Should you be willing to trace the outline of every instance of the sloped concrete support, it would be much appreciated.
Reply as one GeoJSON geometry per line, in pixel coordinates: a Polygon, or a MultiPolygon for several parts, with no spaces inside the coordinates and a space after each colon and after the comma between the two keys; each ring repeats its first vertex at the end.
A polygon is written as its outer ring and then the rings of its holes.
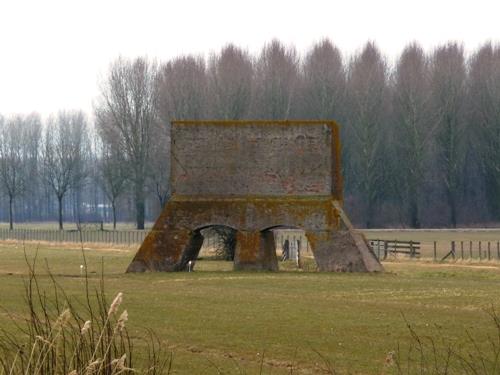
{"type": "Polygon", "coordinates": [[[189,230],[170,230],[166,231],[153,229],[148,235],[128,268],[126,272],[164,271],[179,271],[184,269],[186,261],[182,261],[182,255],[191,244],[192,247],[194,233],[189,230]]]}
{"type": "Polygon", "coordinates": [[[351,232],[347,230],[335,231],[306,234],[311,246],[316,262],[319,271],[340,272],[370,272],[383,270],[380,264],[374,255],[370,254],[368,248],[360,248],[351,232]]]}

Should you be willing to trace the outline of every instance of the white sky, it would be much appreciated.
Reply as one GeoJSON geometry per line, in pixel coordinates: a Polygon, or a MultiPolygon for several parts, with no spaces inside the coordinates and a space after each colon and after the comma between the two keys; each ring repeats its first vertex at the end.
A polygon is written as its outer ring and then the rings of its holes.
{"type": "Polygon", "coordinates": [[[257,53],[264,44],[275,37],[303,52],[320,39],[328,36],[346,55],[355,52],[368,40],[372,40],[393,60],[408,42],[416,40],[429,50],[448,40],[462,41],[469,52],[486,41],[500,42],[500,1],[422,0],[418,1],[392,0],[330,0],[289,1],[187,0],[182,1],[130,0],[0,0],[0,114],[37,111],[45,116],[60,109],[82,109],[90,114],[92,110],[92,101],[98,94],[98,83],[105,75],[111,61],[119,55],[130,57],[145,55],[163,61],[178,55],[193,53],[206,56],[230,42],[257,53]]]}

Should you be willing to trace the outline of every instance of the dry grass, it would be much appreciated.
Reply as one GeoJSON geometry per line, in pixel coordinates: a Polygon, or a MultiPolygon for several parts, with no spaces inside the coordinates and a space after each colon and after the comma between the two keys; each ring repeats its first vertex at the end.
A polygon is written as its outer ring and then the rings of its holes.
{"type": "MultiPolygon", "coordinates": [[[[83,274],[84,288],[84,298],[80,299],[70,297],[52,274],[48,272],[50,283],[49,288],[42,288],[35,268],[36,256],[32,263],[26,262],[28,274],[24,282],[24,303],[25,311],[11,314],[8,309],[4,309],[11,327],[0,329],[0,375],[38,375],[61,374],[111,375],[139,373],[155,375],[169,372],[171,360],[161,348],[154,335],[149,332],[146,338],[146,360],[143,364],[143,370],[134,369],[134,352],[133,341],[127,332],[128,311],[122,308],[123,293],[119,292],[111,303],[107,303],[103,277],[98,289],[90,290],[87,272],[83,274]]],[[[85,270],[85,258],[83,258],[83,270],[85,270]]]]}

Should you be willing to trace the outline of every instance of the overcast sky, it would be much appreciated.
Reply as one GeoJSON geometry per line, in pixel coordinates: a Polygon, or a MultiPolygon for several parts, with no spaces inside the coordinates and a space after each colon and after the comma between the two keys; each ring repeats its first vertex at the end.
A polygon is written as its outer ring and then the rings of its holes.
{"type": "Polygon", "coordinates": [[[276,37],[287,44],[294,44],[300,52],[306,51],[311,45],[325,37],[329,38],[347,55],[359,50],[366,41],[372,40],[393,60],[408,42],[419,41],[427,51],[448,40],[460,40],[469,52],[487,41],[500,42],[500,1],[484,0],[464,1],[454,0],[410,1],[398,0],[288,1],[186,0],[182,1],[130,0],[0,0],[0,113],[6,115],[18,112],[38,111],[44,116],[62,109],[82,109],[90,114],[93,100],[98,94],[98,83],[105,75],[111,61],[119,55],[130,57],[145,55],[163,61],[178,55],[194,53],[206,56],[231,42],[257,54],[263,44],[276,37]]]}

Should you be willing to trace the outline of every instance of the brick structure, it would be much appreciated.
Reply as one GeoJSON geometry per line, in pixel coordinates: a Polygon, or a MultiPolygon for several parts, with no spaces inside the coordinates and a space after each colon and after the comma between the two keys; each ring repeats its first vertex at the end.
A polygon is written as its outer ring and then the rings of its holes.
{"type": "Polygon", "coordinates": [[[203,242],[202,229],[214,225],[228,226],[238,231],[234,266],[235,270],[278,270],[273,229],[283,227],[304,229],[320,271],[383,271],[382,267],[369,247],[363,235],[355,231],[342,209],[342,182],[340,170],[340,145],[338,125],[332,121],[173,121],[171,132],[171,180],[172,196],[126,272],[161,271],[183,271],[190,260],[195,260],[203,242]]]}

